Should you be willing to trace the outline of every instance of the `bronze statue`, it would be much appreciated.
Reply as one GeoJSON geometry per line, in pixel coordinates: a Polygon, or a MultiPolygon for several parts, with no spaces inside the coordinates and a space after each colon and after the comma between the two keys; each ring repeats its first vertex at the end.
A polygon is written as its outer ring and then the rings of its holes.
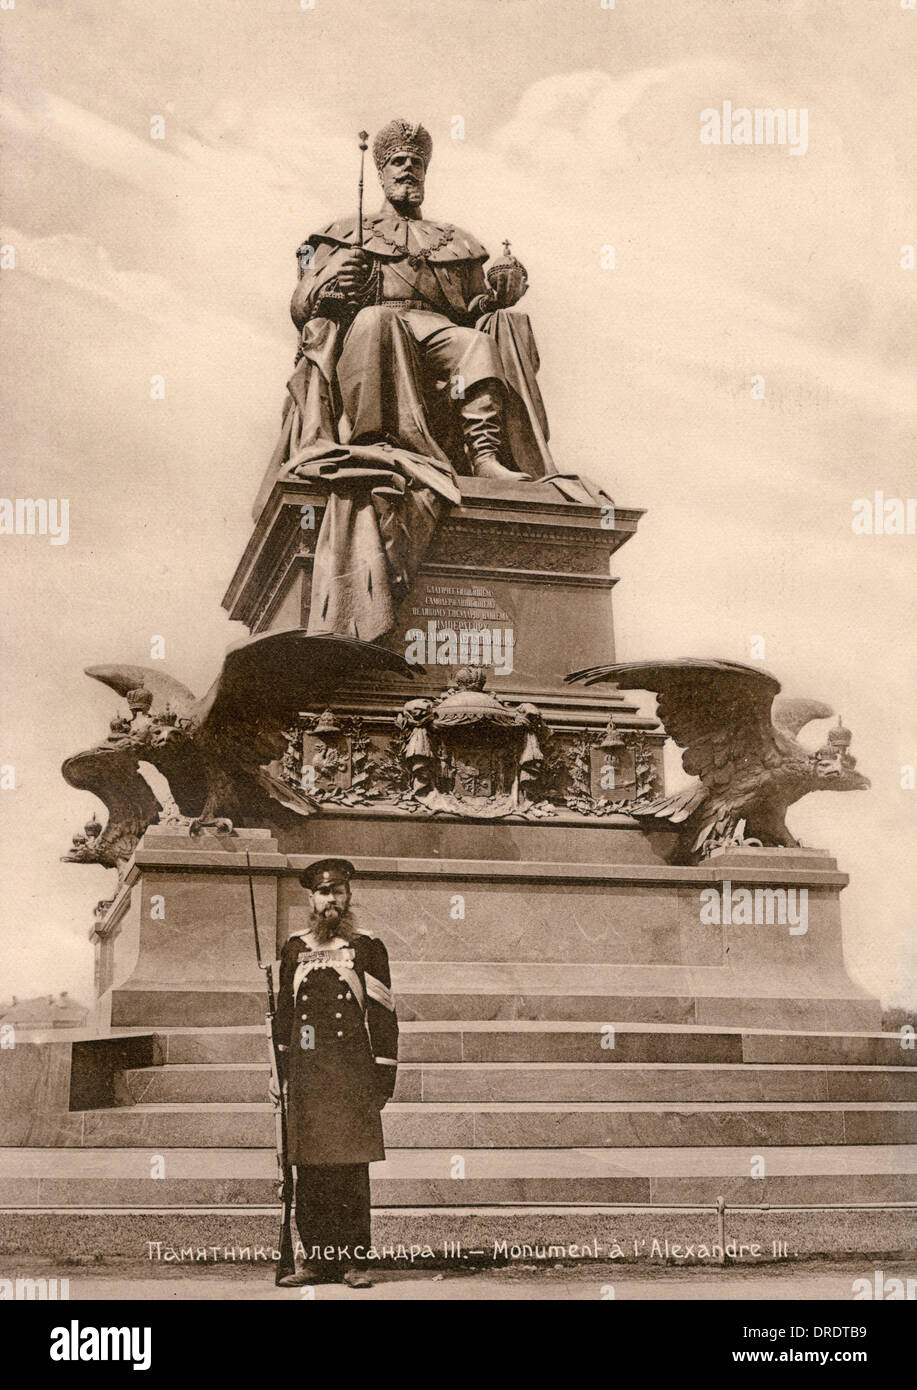
{"type": "MultiPolygon", "coordinates": [[[[309,630],[381,640],[391,632],[442,513],[462,500],[457,475],[473,475],[504,487],[546,482],[567,500],[594,506],[612,501],[585,477],[557,471],[548,447],[548,425],[537,381],[538,355],[528,316],[508,311],[528,289],[528,274],[504,242],[504,254],[484,272],[488,252],[473,236],[451,224],[421,216],[426,174],[432,151],[431,137],[423,127],[395,119],[376,134],[372,151],[385,197],[377,215],[362,216],[362,170],[358,213],[317,230],[298,250],[299,276],[290,311],[300,334],[296,366],[288,384],[281,435],[267,471],[269,485],[280,475],[313,482],[329,494],[314,552],[309,630]]],[[[366,150],[368,135],[360,131],[360,150],[366,150]]]]}
{"type": "Polygon", "coordinates": [[[584,683],[613,682],[625,689],[645,689],[658,694],[658,713],[669,735],[683,748],[683,768],[699,779],[671,795],[634,802],[631,815],[667,824],[681,832],[682,858],[704,857],[719,844],[753,843],[792,847],[798,844],[784,823],[788,807],[811,791],[869,789],[870,781],[855,770],[855,760],[849,753],[850,735],[846,729],[831,730],[828,744],[813,755],[795,737],[812,720],[830,717],[835,711],[818,701],[780,697],[780,682],[762,670],[727,661],[684,659],[671,661],[612,664],[571,673],[565,680],[584,683]]]}
{"type": "Polygon", "coordinates": [[[505,312],[524,294],[529,278],[504,242],[505,254],[485,277],[483,267],[489,253],[472,235],[448,223],[423,217],[421,211],[433,140],[423,127],[395,119],[376,134],[372,152],[385,198],[376,216],[341,218],[311,235],[298,251],[300,275],[290,310],[301,337],[299,366],[292,382],[279,463],[319,438],[356,445],[387,443],[479,476],[512,481],[554,470],[547,444],[547,423],[536,378],[538,359],[528,317],[505,312]]]}

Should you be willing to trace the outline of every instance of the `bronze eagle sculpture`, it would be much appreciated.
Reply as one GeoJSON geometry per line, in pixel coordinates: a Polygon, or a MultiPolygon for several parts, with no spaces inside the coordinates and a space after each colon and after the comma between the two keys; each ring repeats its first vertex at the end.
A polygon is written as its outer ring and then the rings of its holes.
{"type": "Polygon", "coordinates": [[[812,754],[795,737],[809,721],[831,717],[835,711],[819,701],[782,697],[777,679],[761,669],[722,660],[682,659],[669,661],[608,664],[569,673],[564,680],[592,685],[605,681],[629,690],[647,690],[657,695],[659,717],[670,737],[683,749],[683,769],[697,780],[672,794],[635,802],[630,812],[637,817],[666,824],[680,832],[680,857],[704,858],[716,845],[745,842],[771,846],[798,846],[784,822],[788,808],[807,793],[820,790],[867,790],[871,782],[855,770],[855,759],[849,755],[850,734],[839,726],[829,732],[827,745],[812,754]]]}
{"type": "Polygon", "coordinates": [[[147,828],[158,820],[162,806],[138,766],[147,762],[163,774],[181,814],[191,819],[191,833],[209,825],[230,833],[234,820],[256,826],[262,816],[307,815],[317,809],[314,799],[274,774],[269,765],[284,756],[287,726],[310,704],[328,701],[343,681],[373,670],[412,676],[420,669],[384,647],[339,635],[312,634],[300,629],[250,638],[229,649],[220,673],[205,696],[198,700],[185,685],[164,673],[136,665],[92,666],[85,672],[127,698],[133,717],[112,720],[112,732],[102,744],[66,759],[61,772],[70,786],[90,791],[101,799],[109,811],[107,824],[94,838],[76,837],[67,860],[122,868],[147,828]]]}

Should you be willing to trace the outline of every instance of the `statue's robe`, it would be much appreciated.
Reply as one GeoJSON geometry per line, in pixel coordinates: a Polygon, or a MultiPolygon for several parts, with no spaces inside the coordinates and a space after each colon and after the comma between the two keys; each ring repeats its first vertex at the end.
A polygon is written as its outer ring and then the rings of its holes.
{"type": "Polygon", "coordinates": [[[373,303],[394,308],[389,323],[365,328],[360,316],[341,322],[335,302],[327,297],[344,258],[359,242],[355,217],[335,222],[312,236],[300,251],[301,277],[292,298],[291,314],[301,333],[301,359],[289,383],[281,436],[271,462],[271,473],[293,458],[300,449],[321,439],[345,443],[351,438],[351,423],[343,407],[337,369],[344,341],[352,375],[360,375],[360,338],[365,339],[365,360],[387,357],[386,385],[375,404],[381,438],[467,473],[447,377],[432,381],[425,374],[412,342],[440,322],[474,328],[493,337],[499,350],[494,356],[505,391],[505,432],[507,463],[534,477],[555,470],[548,446],[548,424],[536,378],[539,362],[529,316],[500,310],[481,314],[478,303],[488,290],[482,267],[489,253],[475,238],[460,229],[426,219],[402,219],[382,214],[364,220],[363,250],[373,258],[373,303]],[[426,317],[423,328],[410,332],[412,317],[417,328],[417,305],[426,317]]]}
{"type": "Polygon", "coordinates": [[[359,244],[357,218],[336,221],[313,235],[300,249],[300,278],[291,301],[291,315],[301,332],[300,357],[289,383],[280,437],[254,508],[257,517],[279,471],[324,483],[331,491],[314,553],[309,631],[347,634],[374,641],[393,630],[399,605],[410,587],[443,508],[460,500],[455,472],[468,472],[448,374],[432,380],[417,342],[439,324],[477,330],[491,339],[477,356],[476,371],[497,377],[503,384],[505,461],[534,478],[550,474],[565,497],[591,501],[579,483],[560,480],[548,448],[548,425],[537,381],[538,355],[528,316],[504,310],[481,313],[481,299],[489,291],[482,268],[489,252],[469,234],[446,223],[381,214],[363,221],[363,248],[373,259],[366,306],[374,312],[352,315],[334,298],[335,278],[345,257],[359,244]],[[354,443],[338,370],[345,347],[346,391],[372,426],[354,443]]]}

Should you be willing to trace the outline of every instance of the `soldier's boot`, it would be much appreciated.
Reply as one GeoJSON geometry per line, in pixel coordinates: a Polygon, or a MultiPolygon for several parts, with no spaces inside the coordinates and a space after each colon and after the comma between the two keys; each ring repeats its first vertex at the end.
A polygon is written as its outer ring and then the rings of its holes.
{"type": "Polygon", "coordinates": [[[341,1280],[343,1284],[351,1288],[358,1289],[367,1289],[373,1287],[373,1281],[364,1271],[356,1267],[351,1266],[345,1268],[341,1280]]]}
{"type": "Polygon", "coordinates": [[[324,1273],[313,1266],[304,1265],[277,1281],[277,1287],[294,1288],[314,1285],[325,1281],[324,1273]]]}
{"type": "Polygon", "coordinates": [[[503,441],[503,411],[498,383],[485,380],[472,387],[461,402],[460,409],[465,445],[474,476],[503,481],[517,481],[530,479],[531,475],[504,466],[498,459],[503,441]]]}

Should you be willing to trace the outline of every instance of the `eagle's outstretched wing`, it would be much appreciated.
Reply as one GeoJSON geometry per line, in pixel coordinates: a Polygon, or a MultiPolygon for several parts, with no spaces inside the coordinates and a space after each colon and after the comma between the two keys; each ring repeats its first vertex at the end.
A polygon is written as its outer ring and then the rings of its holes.
{"type": "Polygon", "coordinates": [[[788,738],[795,738],[804,727],[813,720],[829,718],[833,716],[835,710],[822,702],[804,698],[785,697],[781,695],[775,699],[772,711],[772,720],[776,728],[788,738]]]}
{"type": "Polygon", "coordinates": [[[275,777],[268,765],[284,756],[288,729],[301,711],[330,701],[345,680],[374,671],[390,671],[408,677],[421,670],[386,648],[343,636],[311,634],[299,629],[249,638],[229,649],[219,676],[204,697],[198,701],[185,686],[162,673],[138,666],[96,666],[86,672],[125,696],[132,688],[145,687],[153,694],[147,727],[115,751],[105,746],[69,760],[63,770],[68,782],[94,790],[109,806],[113,835],[123,824],[126,835],[138,826],[137,839],[159,814],[159,805],[138,770],[138,761],[150,762],[165,776],[181,812],[192,817],[235,814],[262,793],[301,815],[317,809],[314,800],[275,777]]]}
{"type": "Polygon", "coordinates": [[[162,717],[168,707],[173,714],[181,718],[189,717],[198,702],[192,692],[180,682],[162,672],[141,666],[119,665],[85,667],[85,674],[107,685],[125,698],[131,689],[144,687],[150,691],[153,697],[149,713],[152,718],[162,717]]]}
{"type": "Polygon", "coordinates": [[[161,807],[150,786],[138,770],[137,748],[127,743],[118,746],[104,745],[76,754],[62,764],[62,774],[68,784],[80,790],[87,790],[104,802],[109,814],[107,824],[91,847],[94,860],[108,867],[116,867],[118,862],[130,857],[136,844],[149,826],[157,821],[161,807]]]}
{"type": "Polygon", "coordinates": [[[759,669],[721,660],[681,659],[668,662],[637,662],[594,667],[567,675],[567,682],[580,681],[590,685],[603,681],[614,682],[626,689],[645,689],[658,694],[658,714],[668,734],[682,747],[684,771],[699,777],[707,792],[716,797],[723,796],[734,782],[780,764],[782,756],[776,742],[770,708],[781,687],[775,677],[759,669]]]}
{"type": "MultiPolygon", "coordinates": [[[[182,726],[193,726],[197,712],[202,703],[184,684],[163,672],[136,665],[118,664],[86,667],[84,673],[106,685],[125,698],[130,690],[142,687],[150,691],[152,698],[149,714],[152,720],[162,720],[168,711],[182,726]]],[[[137,741],[134,768],[138,760],[152,764],[167,778],[171,792],[182,814],[192,816],[200,812],[206,797],[206,771],[185,740],[176,745],[163,739],[155,741],[149,738],[137,741]]]]}
{"type": "Polygon", "coordinates": [[[249,638],[228,650],[221,673],[199,705],[196,739],[202,746],[228,748],[249,767],[261,766],[282,756],[286,747],[284,731],[297,714],[319,703],[330,701],[345,680],[377,670],[412,676],[423,668],[410,666],[400,655],[383,647],[346,636],[315,634],[299,629],[249,638]]]}

